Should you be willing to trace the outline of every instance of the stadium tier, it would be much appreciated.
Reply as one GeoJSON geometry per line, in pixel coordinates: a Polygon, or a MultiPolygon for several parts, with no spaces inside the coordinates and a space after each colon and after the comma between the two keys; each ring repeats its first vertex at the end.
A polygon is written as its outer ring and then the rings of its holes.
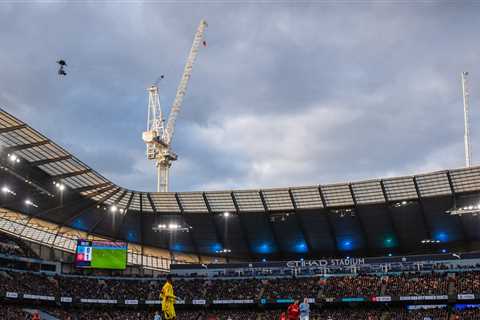
{"type": "MultiPolygon", "coordinates": [[[[284,262],[235,264],[179,265],[174,273],[173,283],[177,299],[176,304],[178,319],[279,319],[282,312],[296,300],[307,298],[311,306],[311,319],[405,320],[415,319],[426,320],[480,319],[480,254],[473,253],[460,259],[447,255],[419,256],[407,256],[395,262],[386,262],[380,258],[347,264],[339,260],[324,270],[319,265],[330,262],[301,260],[294,263],[284,262]]],[[[164,276],[129,275],[115,276],[77,269],[56,269],[57,261],[43,261],[20,249],[29,246],[21,240],[4,235],[0,240],[0,279],[0,305],[8,320],[25,319],[38,312],[42,319],[152,319],[160,307],[159,293],[165,281],[164,276]]]]}
{"type": "Polygon", "coordinates": [[[301,259],[314,259],[318,257],[361,257],[449,252],[466,252],[479,249],[479,223],[477,217],[480,187],[480,168],[456,169],[417,175],[329,185],[253,190],[162,193],[132,191],[116,185],[82,162],[63,148],[4,110],[0,110],[0,177],[2,184],[0,219],[0,227],[4,232],[71,253],[75,250],[77,239],[106,240],[112,239],[128,242],[128,265],[139,265],[158,270],[169,270],[171,261],[195,263],[301,259]]]}
{"type": "Polygon", "coordinates": [[[152,319],[160,306],[159,294],[166,271],[173,275],[178,319],[277,319],[295,299],[307,298],[312,307],[311,319],[478,319],[480,304],[480,249],[477,218],[480,189],[480,168],[457,169],[412,176],[329,185],[253,190],[159,193],[133,191],[117,186],[31,127],[4,111],[0,110],[0,292],[0,304],[7,319],[25,319],[39,313],[41,319],[152,319]]]}

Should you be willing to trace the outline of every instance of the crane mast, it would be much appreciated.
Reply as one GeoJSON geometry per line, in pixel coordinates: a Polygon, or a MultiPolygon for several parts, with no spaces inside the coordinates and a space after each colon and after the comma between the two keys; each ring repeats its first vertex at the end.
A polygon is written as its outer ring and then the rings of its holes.
{"type": "Polygon", "coordinates": [[[192,45],[184,69],[170,112],[166,127],[165,126],[159,99],[159,90],[157,82],[148,89],[149,95],[147,129],[143,134],[142,138],[146,144],[146,151],[147,159],[155,161],[157,172],[157,192],[167,192],[169,188],[169,171],[173,161],[177,160],[177,156],[171,149],[171,144],[173,137],[175,123],[181,108],[193,67],[195,61],[201,44],[203,42],[205,29],[207,25],[206,21],[202,19],[196,31],[192,45]]]}
{"type": "Polygon", "coordinates": [[[465,159],[466,167],[471,167],[471,152],[470,133],[469,110],[469,95],[470,97],[468,86],[468,82],[467,80],[468,76],[468,72],[462,72],[462,91],[463,95],[464,117],[464,135],[465,155],[465,159]]]}

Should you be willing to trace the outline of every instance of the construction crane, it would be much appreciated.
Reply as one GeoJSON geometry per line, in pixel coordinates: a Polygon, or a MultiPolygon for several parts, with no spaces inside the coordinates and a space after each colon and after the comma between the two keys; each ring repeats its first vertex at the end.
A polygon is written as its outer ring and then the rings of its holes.
{"type": "Polygon", "coordinates": [[[148,89],[149,98],[148,107],[148,112],[147,129],[142,136],[143,140],[146,144],[146,151],[147,159],[154,160],[157,171],[157,192],[167,192],[169,188],[169,171],[173,161],[177,160],[177,156],[171,149],[171,144],[174,133],[175,123],[181,108],[191,74],[193,65],[196,59],[201,44],[205,44],[204,37],[204,33],[208,23],[202,19],[198,27],[185,65],[183,74],[177,89],[175,99],[174,99],[166,125],[163,116],[159,98],[159,88],[158,84],[160,79],[148,89]]]}
{"type": "Polygon", "coordinates": [[[469,109],[469,99],[470,95],[468,85],[468,72],[462,72],[461,78],[462,80],[463,105],[464,107],[464,134],[465,156],[465,160],[467,168],[471,166],[471,153],[470,132],[469,109]]]}

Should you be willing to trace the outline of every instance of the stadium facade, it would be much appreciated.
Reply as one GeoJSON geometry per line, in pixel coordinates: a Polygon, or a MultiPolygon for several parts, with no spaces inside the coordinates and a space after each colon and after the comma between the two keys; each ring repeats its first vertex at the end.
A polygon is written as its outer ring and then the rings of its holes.
{"type": "Polygon", "coordinates": [[[129,190],[113,183],[54,142],[4,110],[0,108],[0,178],[2,190],[0,197],[0,229],[9,234],[70,253],[74,251],[76,239],[122,239],[129,243],[128,264],[141,265],[152,269],[167,270],[172,261],[197,263],[230,261],[314,259],[320,257],[359,257],[473,251],[479,249],[479,219],[473,214],[453,215],[447,213],[454,208],[478,209],[480,190],[480,167],[462,168],[408,176],[327,185],[253,190],[237,190],[157,193],[129,190]],[[153,227],[174,224],[189,232],[156,232],[153,227]]]}

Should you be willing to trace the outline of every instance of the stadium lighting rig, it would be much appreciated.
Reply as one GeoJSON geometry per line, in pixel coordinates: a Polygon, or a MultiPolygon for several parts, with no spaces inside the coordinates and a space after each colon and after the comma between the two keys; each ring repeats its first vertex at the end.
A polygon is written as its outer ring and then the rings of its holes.
{"type": "Polygon", "coordinates": [[[15,196],[16,194],[16,193],[6,186],[3,186],[1,190],[3,192],[1,193],[8,194],[15,196]]]}
{"type": "Polygon", "coordinates": [[[446,211],[445,213],[451,215],[458,215],[460,216],[464,214],[470,214],[475,216],[479,214],[480,214],[480,204],[476,205],[470,205],[457,208],[455,205],[452,209],[446,211]]]}
{"type": "Polygon", "coordinates": [[[335,214],[339,214],[340,218],[347,217],[354,217],[356,213],[355,212],[354,208],[339,208],[337,209],[331,209],[330,212],[335,214]]]}
{"type": "Polygon", "coordinates": [[[128,210],[119,207],[115,205],[107,206],[99,204],[95,207],[98,209],[104,209],[102,210],[107,211],[107,209],[112,213],[118,213],[116,212],[122,213],[126,213],[127,211],[128,210]]]}
{"type": "Polygon", "coordinates": [[[178,232],[176,231],[183,232],[189,232],[192,227],[187,225],[182,225],[175,223],[170,223],[168,224],[160,224],[152,228],[153,231],[158,232],[178,232]]]}
{"type": "Polygon", "coordinates": [[[65,185],[59,182],[53,182],[54,186],[60,191],[61,191],[61,192],[65,190],[65,185]]]}
{"type": "Polygon", "coordinates": [[[395,208],[405,207],[410,205],[414,203],[415,202],[411,201],[404,200],[402,201],[396,202],[391,205],[395,208]]]}
{"type": "Polygon", "coordinates": [[[112,205],[112,207],[111,205],[109,209],[110,211],[110,212],[114,213],[118,212],[120,213],[124,213],[125,210],[122,208],[117,207],[116,205],[112,205]]]}
{"type": "Polygon", "coordinates": [[[20,158],[14,154],[8,154],[7,156],[10,162],[14,163],[18,163],[20,162],[20,158]]]}
{"type": "Polygon", "coordinates": [[[219,213],[215,213],[216,216],[223,218],[226,220],[234,216],[237,213],[228,212],[230,211],[224,211],[226,212],[219,213]]]}
{"type": "Polygon", "coordinates": [[[171,150],[171,144],[174,133],[175,123],[181,108],[193,67],[195,61],[201,44],[206,45],[204,38],[204,33],[208,23],[202,19],[196,31],[192,45],[184,69],[166,124],[163,116],[160,104],[158,83],[162,76],[148,90],[149,96],[148,111],[147,130],[143,132],[142,138],[146,145],[146,154],[148,160],[154,160],[157,170],[157,192],[167,192],[169,185],[169,171],[173,161],[177,160],[177,155],[171,150]]]}
{"type": "Polygon", "coordinates": [[[231,253],[231,250],[229,249],[223,248],[225,249],[217,250],[216,253],[219,254],[224,254],[231,253]]]}
{"type": "Polygon", "coordinates": [[[278,213],[270,214],[269,218],[271,222],[275,222],[279,221],[284,222],[289,217],[291,213],[287,212],[288,213],[278,213]]]}
{"type": "Polygon", "coordinates": [[[429,239],[425,239],[420,242],[423,244],[438,244],[442,241],[439,240],[429,239]]]}
{"type": "Polygon", "coordinates": [[[38,208],[38,205],[33,202],[29,199],[26,199],[25,201],[25,205],[33,207],[38,208]]]}

